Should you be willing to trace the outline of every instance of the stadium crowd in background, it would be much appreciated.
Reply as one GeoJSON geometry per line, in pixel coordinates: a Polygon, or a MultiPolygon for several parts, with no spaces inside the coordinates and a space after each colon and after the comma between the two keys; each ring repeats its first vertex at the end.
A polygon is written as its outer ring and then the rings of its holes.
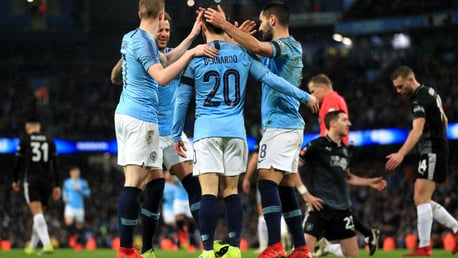
{"type": "MultiPolygon", "coordinates": [[[[102,60],[94,64],[84,59],[91,59],[84,52],[65,59],[65,65],[60,65],[63,59],[53,53],[57,50],[65,53],[57,45],[56,49],[45,49],[43,55],[27,64],[21,63],[29,57],[25,52],[3,60],[1,73],[5,80],[0,80],[0,131],[4,137],[15,137],[22,126],[23,111],[34,106],[40,111],[47,125],[46,131],[57,138],[73,140],[78,139],[114,139],[114,129],[112,120],[113,110],[118,100],[120,89],[112,86],[107,75],[114,60],[102,60]],[[39,77],[46,77],[48,91],[36,91],[31,81],[38,75],[19,72],[19,67],[32,67],[44,59],[55,64],[40,70],[39,77]]],[[[413,34],[418,45],[425,40],[429,44],[406,50],[378,49],[378,53],[372,54],[371,45],[363,40],[355,45],[348,55],[336,55],[325,49],[303,57],[310,61],[306,62],[303,72],[304,82],[315,73],[329,73],[337,89],[347,100],[353,130],[384,128],[389,127],[410,128],[411,123],[409,100],[395,96],[388,78],[392,68],[402,63],[410,64],[418,74],[419,80],[429,85],[434,85],[443,99],[444,110],[451,123],[458,120],[458,97],[456,68],[458,64],[458,49],[455,45],[451,47],[442,47],[439,43],[447,41],[447,33],[428,31],[413,34]],[[428,38],[435,38],[435,43],[428,42],[428,38]]],[[[406,236],[417,231],[415,207],[412,201],[413,183],[417,163],[408,157],[395,173],[388,175],[384,173],[384,156],[393,151],[393,146],[372,146],[355,149],[355,158],[351,171],[360,176],[384,175],[388,182],[387,189],[380,194],[362,189],[349,189],[354,211],[365,223],[381,229],[382,239],[393,237],[398,248],[406,247],[406,236]]],[[[98,247],[111,247],[111,242],[117,235],[117,197],[120,193],[118,187],[124,183],[119,169],[112,167],[105,171],[99,167],[81,163],[93,193],[86,211],[86,237],[94,237],[98,247]],[[112,182],[103,186],[97,182],[112,182]]],[[[0,178],[0,238],[10,240],[14,247],[24,247],[31,228],[29,212],[23,201],[23,197],[12,192],[8,178],[4,172],[0,178]]],[[[446,182],[435,190],[434,199],[445,207],[454,217],[458,217],[458,196],[456,190],[458,184],[456,152],[451,147],[451,160],[446,182]]],[[[63,207],[62,203],[51,203],[45,215],[51,238],[55,238],[61,246],[67,246],[69,237],[62,222],[63,207]]],[[[250,245],[256,245],[256,231],[257,213],[253,208],[255,201],[253,192],[242,198],[245,215],[243,237],[249,240],[250,245]]],[[[247,129],[250,136],[257,137],[259,121],[259,105],[253,105],[246,112],[247,129]]],[[[442,237],[450,231],[433,222],[431,240],[434,248],[443,246],[442,237]]],[[[302,116],[312,122],[305,128],[306,132],[318,132],[318,124],[309,112],[301,109],[302,116]]],[[[248,98],[259,99],[260,91],[256,86],[247,92],[248,98]]],[[[9,171],[9,156],[0,163],[1,171],[9,171]]],[[[216,238],[224,238],[224,230],[218,231],[216,238]]],[[[358,238],[360,246],[364,246],[364,239],[358,238]]],[[[184,130],[192,133],[192,126],[184,130]]],[[[223,203],[217,203],[219,208],[223,207],[223,203]]],[[[455,147],[457,142],[451,142],[455,147]]],[[[219,220],[218,225],[224,224],[219,220]]]]}

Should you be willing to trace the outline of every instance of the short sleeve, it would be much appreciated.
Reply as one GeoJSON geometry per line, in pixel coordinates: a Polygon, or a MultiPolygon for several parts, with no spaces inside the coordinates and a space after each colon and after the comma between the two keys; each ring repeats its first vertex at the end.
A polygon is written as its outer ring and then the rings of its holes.
{"type": "Polygon", "coordinates": [[[145,37],[138,37],[137,41],[136,42],[134,50],[135,56],[142,65],[146,72],[149,68],[149,67],[157,63],[160,63],[159,54],[160,54],[156,44],[153,39],[149,39],[145,37]]]}

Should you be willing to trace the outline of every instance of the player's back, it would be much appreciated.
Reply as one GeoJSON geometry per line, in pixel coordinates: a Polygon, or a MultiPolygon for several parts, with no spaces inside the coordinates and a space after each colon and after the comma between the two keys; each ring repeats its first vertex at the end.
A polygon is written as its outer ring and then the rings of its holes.
{"type": "Polygon", "coordinates": [[[135,30],[131,31],[124,35],[121,46],[122,62],[123,89],[121,94],[119,103],[116,109],[116,113],[128,115],[144,121],[157,123],[158,97],[158,83],[149,75],[147,71],[150,66],[159,62],[159,52],[156,44],[153,38],[145,31],[138,28],[135,30]]]}
{"type": "MultiPolygon", "coordinates": [[[[293,98],[279,92],[263,84],[262,91],[261,106],[261,110],[263,129],[271,128],[294,129],[302,129],[304,126],[304,122],[299,112],[299,101],[293,98]]],[[[302,59],[302,48],[300,43],[291,36],[272,40],[273,50],[273,57],[269,58],[263,58],[263,64],[267,66],[273,73],[283,78],[295,86],[300,87],[302,78],[302,70],[303,66],[302,59]]]]}
{"type": "Polygon", "coordinates": [[[40,133],[32,133],[21,140],[21,142],[16,153],[16,155],[21,157],[23,162],[24,179],[26,182],[39,181],[46,182],[51,175],[51,173],[58,173],[58,171],[51,171],[51,162],[56,162],[55,157],[57,155],[54,142],[45,135],[40,133]]]}
{"type": "Polygon", "coordinates": [[[209,43],[220,51],[217,58],[212,58],[202,57],[193,59],[184,74],[186,78],[189,74],[194,80],[194,84],[196,95],[196,116],[194,137],[196,140],[209,137],[225,137],[246,138],[243,113],[245,98],[246,84],[252,59],[244,49],[239,46],[223,41],[214,41],[209,43]]]}

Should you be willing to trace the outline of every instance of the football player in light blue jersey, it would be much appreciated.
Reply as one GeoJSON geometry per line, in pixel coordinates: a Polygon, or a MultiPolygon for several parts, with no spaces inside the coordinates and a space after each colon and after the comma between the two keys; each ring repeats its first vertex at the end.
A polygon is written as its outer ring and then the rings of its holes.
{"type": "MultiPolygon", "coordinates": [[[[115,127],[118,146],[118,164],[123,167],[125,182],[118,203],[120,246],[117,257],[124,258],[154,257],[152,245],[150,249],[144,252],[142,257],[133,247],[133,231],[137,223],[140,194],[146,186],[147,192],[141,212],[142,214],[143,234],[153,236],[153,230],[159,218],[159,203],[163,193],[164,183],[162,169],[162,157],[159,150],[158,107],[158,85],[166,85],[180,73],[194,56],[206,55],[212,57],[217,54],[217,50],[206,44],[200,45],[186,52],[182,55],[172,56],[166,60],[168,66],[164,68],[161,62],[157,45],[153,39],[158,31],[160,22],[164,19],[164,0],[139,0],[139,10],[140,26],[124,35],[121,47],[122,60],[115,67],[112,72],[112,79],[122,69],[123,88],[118,105],[115,112],[115,127]]],[[[149,241],[143,243],[148,245],[149,241]]]]}
{"type": "MultiPolygon", "coordinates": [[[[192,210],[193,217],[198,221],[198,212],[201,193],[198,178],[192,175],[192,147],[184,132],[182,136],[183,141],[187,144],[188,150],[188,158],[183,158],[178,156],[174,149],[171,139],[171,131],[173,116],[174,105],[176,96],[176,89],[179,82],[180,76],[178,76],[165,87],[159,87],[158,92],[159,103],[158,104],[158,123],[160,138],[159,151],[158,156],[162,157],[164,167],[178,177],[189,194],[189,205],[192,210]]],[[[167,48],[170,36],[170,24],[171,18],[166,12],[164,20],[160,22],[158,31],[155,36],[155,41],[161,55],[165,56],[173,53],[177,54],[181,54],[190,46],[192,42],[200,32],[200,27],[201,21],[199,15],[190,33],[176,48],[167,48]]],[[[153,228],[143,226],[143,238],[142,253],[146,252],[151,249],[156,230],[155,231],[157,217],[153,217],[153,228]]],[[[147,182],[146,189],[161,189],[162,180],[160,171],[157,170],[158,173],[150,173],[146,181],[147,182]]],[[[112,74],[112,82],[115,84],[121,84],[122,82],[120,74],[122,74],[122,61],[121,59],[113,69],[112,74]]],[[[151,217],[142,212],[142,218],[143,224],[147,224],[151,217]]],[[[152,207],[156,207],[148,210],[159,210],[158,198],[152,207]]],[[[173,58],[173,56],[166,59],[173,58]]]]}
{"type": "Polygon", "coordinates": [[[174,214],[173,205],[175,197],[175,193],[177,190],[178,186],[177,186],[175,177],[171,176],[168,171],[164,171],[165,181],[163,196],[162,205],[162,216],[163,220],[167,227],[167,233],[166,238],[172,242],[172,246],[171,249],[177,249],[177,240],[175,232],[176,226],[175,216],[174,214]]]}
{"type": "Polygon", "coordinates": [[[79,168],[74,166],[69,168],[69,173],[70,177],[65,180],[63,185],[62,192],[62,197],[65,204],[64,215],[65,223],[70,229],[72,237],[76,237],[76,245],[72,247],[78,250],[84,246],[85,242],[84,229],[84,218],[85,214],[84,207],[84,199],[90,196],[91,192],[88,182],[84,179],[80,177],[81,172],[79,168]]]}
{"type": "MultiPolygon", "coordinates": [[[[293,239],[294,251],[287,257],[311,257],[311,253],[306,244],[301,226],[301,210],[295,195],[294,187],[298,164],[298,157],[302,143],[304,122],[299,112],[299,102],[279,92],[275,89],[268,88],[264,82],[262,92],[262,122],[264,133],[260,143],[258,162],[259,177],[258,182],[258,187],[261,193],[261,200],[268,231],[268,247],[261,254],[259,258],[287,256],[281,242],[280,224],[282,212],[287,223],[293,239]]],[[[250,34],[240,30],[225,19],[224,13],[219,5],[217,10],[209,8],[205,11],[204,17],[211,23],[221,28],[238,43],[253,53],[263,56],[263,62],[272,72],[285,79],[297,87],[301,85],[302,67],[302,55],[301,44],[294,39],[289,33],[289,11],[284,3],[273,3],[265,6],[261,11],[259,17],[260,22],[259,29],[262,33],[264,42],[259,41],[250,34]]],[[[312,111],[316,113],[319,108],[319,103],[314,97],[308,104],[312,111]]]]}
{"type": "Polygon", "coordinates": [[[226,37],[223,31],[204,21],[202,25],[203,34],[207,42],[219,50],[219,55],[214,58],[194,58],[190,63],[182,76],[177,95],[172,133],[176,151],[181,156],[186,156],[181,134],[183,130],[185,118],[193,89],[196,94],[196,117],[194,135],[195,162],[194,173],[199,176],[202,193],[199,216],[199,227],[204,248],[201,258],[214,257],[213,242],[217,219],[216,199],[220,187],[224,198],[230,247],[227,253],[228,257],[240,257],[240,240],[243,220],[242,207],[238,193],[238,176],[246,170],[248,154],[243,112],[245,100],[245,92],[247,79],[249,74],[273,87],[279,91],[299,99],[308,104],[313,97],[272,73],[261,63],[248,54],[244,48],[225,41],[226,37]]]}
{"type": "MultiPolygon", "coordinates": [[[[193,176],[192,153],[192,146],[184,132],[181,137],[186,144],[188,149],[187,158],[183,158],[177,155],[174,149],[172,140],[171,139],[174,107],[176,96],[176,90],[181,76],[177,76],[167,87],[159,87],[159,119],[160,145],[163,156],[163,162],[165,167],[180,180],[182,185],[187,192],[186,199],[189,203],[194,220],[198,221],[199,204],[201,195],[200,185],[197,177],[193,176]]],[[[174,50],[167,47],[170,36],[170,16],[166,15],[165,21],[161,23],[160,28],[156,37],[156,41],[160,51],[165,54],[174,50]]],[[[193,29],[188,37],[193,39],[200,33],[200,22],[196,22],[193,29]]],[[[184,40],[177,48],[182,48],[184,40]]]]}

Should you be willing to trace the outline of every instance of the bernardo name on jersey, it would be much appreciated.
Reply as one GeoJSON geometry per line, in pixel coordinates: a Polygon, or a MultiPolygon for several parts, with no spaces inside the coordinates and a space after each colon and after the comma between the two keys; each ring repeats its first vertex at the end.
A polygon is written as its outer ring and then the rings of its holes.
{"type": "Polygon", "coordinates": [[[233,56],[220,56],[213,58],[204,58],[204,65],[222,64],[233,63],[237,63],[237,56],[235,55],[231,55],[233,56]]]}

